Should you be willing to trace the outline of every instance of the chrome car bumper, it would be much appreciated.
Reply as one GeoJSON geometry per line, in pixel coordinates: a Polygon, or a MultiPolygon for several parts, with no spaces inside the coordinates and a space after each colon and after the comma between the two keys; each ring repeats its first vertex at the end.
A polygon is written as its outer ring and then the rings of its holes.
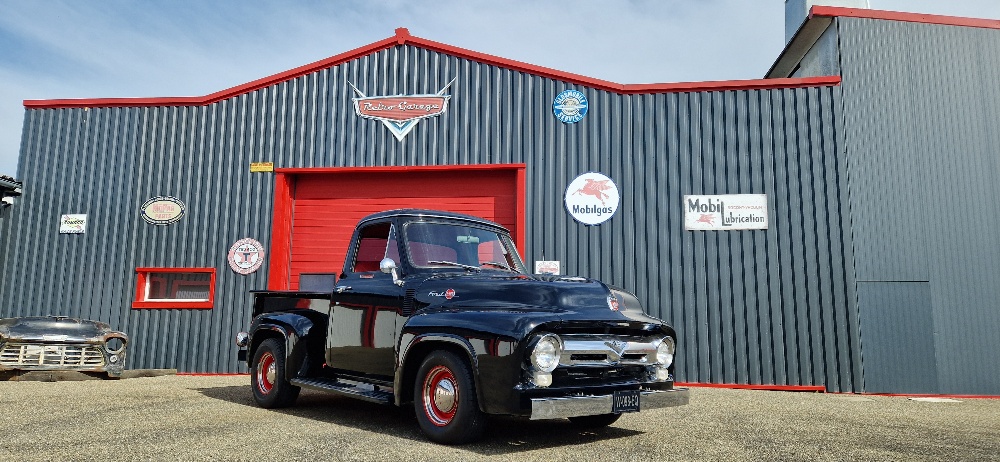
{"type": "MultiPolygon", "coordinates": [[[[531,420],[552,419],[607,414],[612,413],[612,394],[602,395],[579,396],[548,398],[531,398],[531,420]]],[[[643,390],[640,394],[640,410],[686,405],[689,401],[689,393],[687,388],[678,388],[669,390],[643,390]]]]}

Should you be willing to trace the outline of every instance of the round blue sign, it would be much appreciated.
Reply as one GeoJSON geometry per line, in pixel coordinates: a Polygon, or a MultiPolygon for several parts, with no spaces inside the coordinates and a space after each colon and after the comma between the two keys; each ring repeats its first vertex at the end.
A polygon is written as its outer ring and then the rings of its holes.
{"type": "Polygon", "coordinates": [[[575,90],[565,90],[557,95],[553,102],[553,112],[557,119],[564,123],[576,123],[583,119],[588,109],[588,101],[586,97],[582,92],[575,90]]]}

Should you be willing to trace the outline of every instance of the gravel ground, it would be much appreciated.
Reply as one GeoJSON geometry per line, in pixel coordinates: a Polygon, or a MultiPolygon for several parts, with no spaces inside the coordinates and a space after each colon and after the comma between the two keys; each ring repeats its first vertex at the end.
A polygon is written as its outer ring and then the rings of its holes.
{"type": "Polygon", "coordinates": [[[565,421],[530,421],[503,417],[493,418],[484,441],[456,448],[428,443],[418,431],[412,411],[304,390],[295,407],[278,411],[264,410],[253,405],[247,376],[202,377],[168,376],[110,381],[52,382],[0,382],[0,408],[8,434],[0,440],[0,460],[362,460],[608,460],[612,461],[723,460],[749,461],[804,460],[937,460],[960,461],[1000,460],[1000,399],[970,399],[957,402],[923,402],[894,397],[693,388],[690,405],[626,415],[612,427],[595,431],[580,431],[565,421]]]}

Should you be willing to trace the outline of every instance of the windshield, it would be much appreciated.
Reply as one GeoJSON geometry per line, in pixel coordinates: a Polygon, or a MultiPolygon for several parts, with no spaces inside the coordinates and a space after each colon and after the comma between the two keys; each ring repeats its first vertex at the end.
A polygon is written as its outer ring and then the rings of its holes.
{"type": "Polygon", "coordinates": [[[450,267],[476,271],[488,269],[522,273],[527,273],[509,236],[487,229],[457,224],[415,222],[405,226],[406,247],[411,264],[417,267],[445,268],[450,267]]]}

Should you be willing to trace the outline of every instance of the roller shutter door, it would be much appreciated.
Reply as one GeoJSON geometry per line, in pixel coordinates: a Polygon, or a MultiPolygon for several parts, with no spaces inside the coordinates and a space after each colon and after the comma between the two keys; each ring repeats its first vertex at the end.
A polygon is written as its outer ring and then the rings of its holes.
{"type": "Polygon", "coordinates": [[[300,288],[300,275],[327,275],[338,274],[342,271],[348,245],[355,226],[360,219],[373,213],[400,208],[424,208],[468,214],[498,222],[514,232],[516,220],[517,177],[514,170],[480,171],[411,171],[340,174],[312,174],[296,175],[293,186],[292,225],[291,235],[289,287],[294,290],[300,288]]]}

